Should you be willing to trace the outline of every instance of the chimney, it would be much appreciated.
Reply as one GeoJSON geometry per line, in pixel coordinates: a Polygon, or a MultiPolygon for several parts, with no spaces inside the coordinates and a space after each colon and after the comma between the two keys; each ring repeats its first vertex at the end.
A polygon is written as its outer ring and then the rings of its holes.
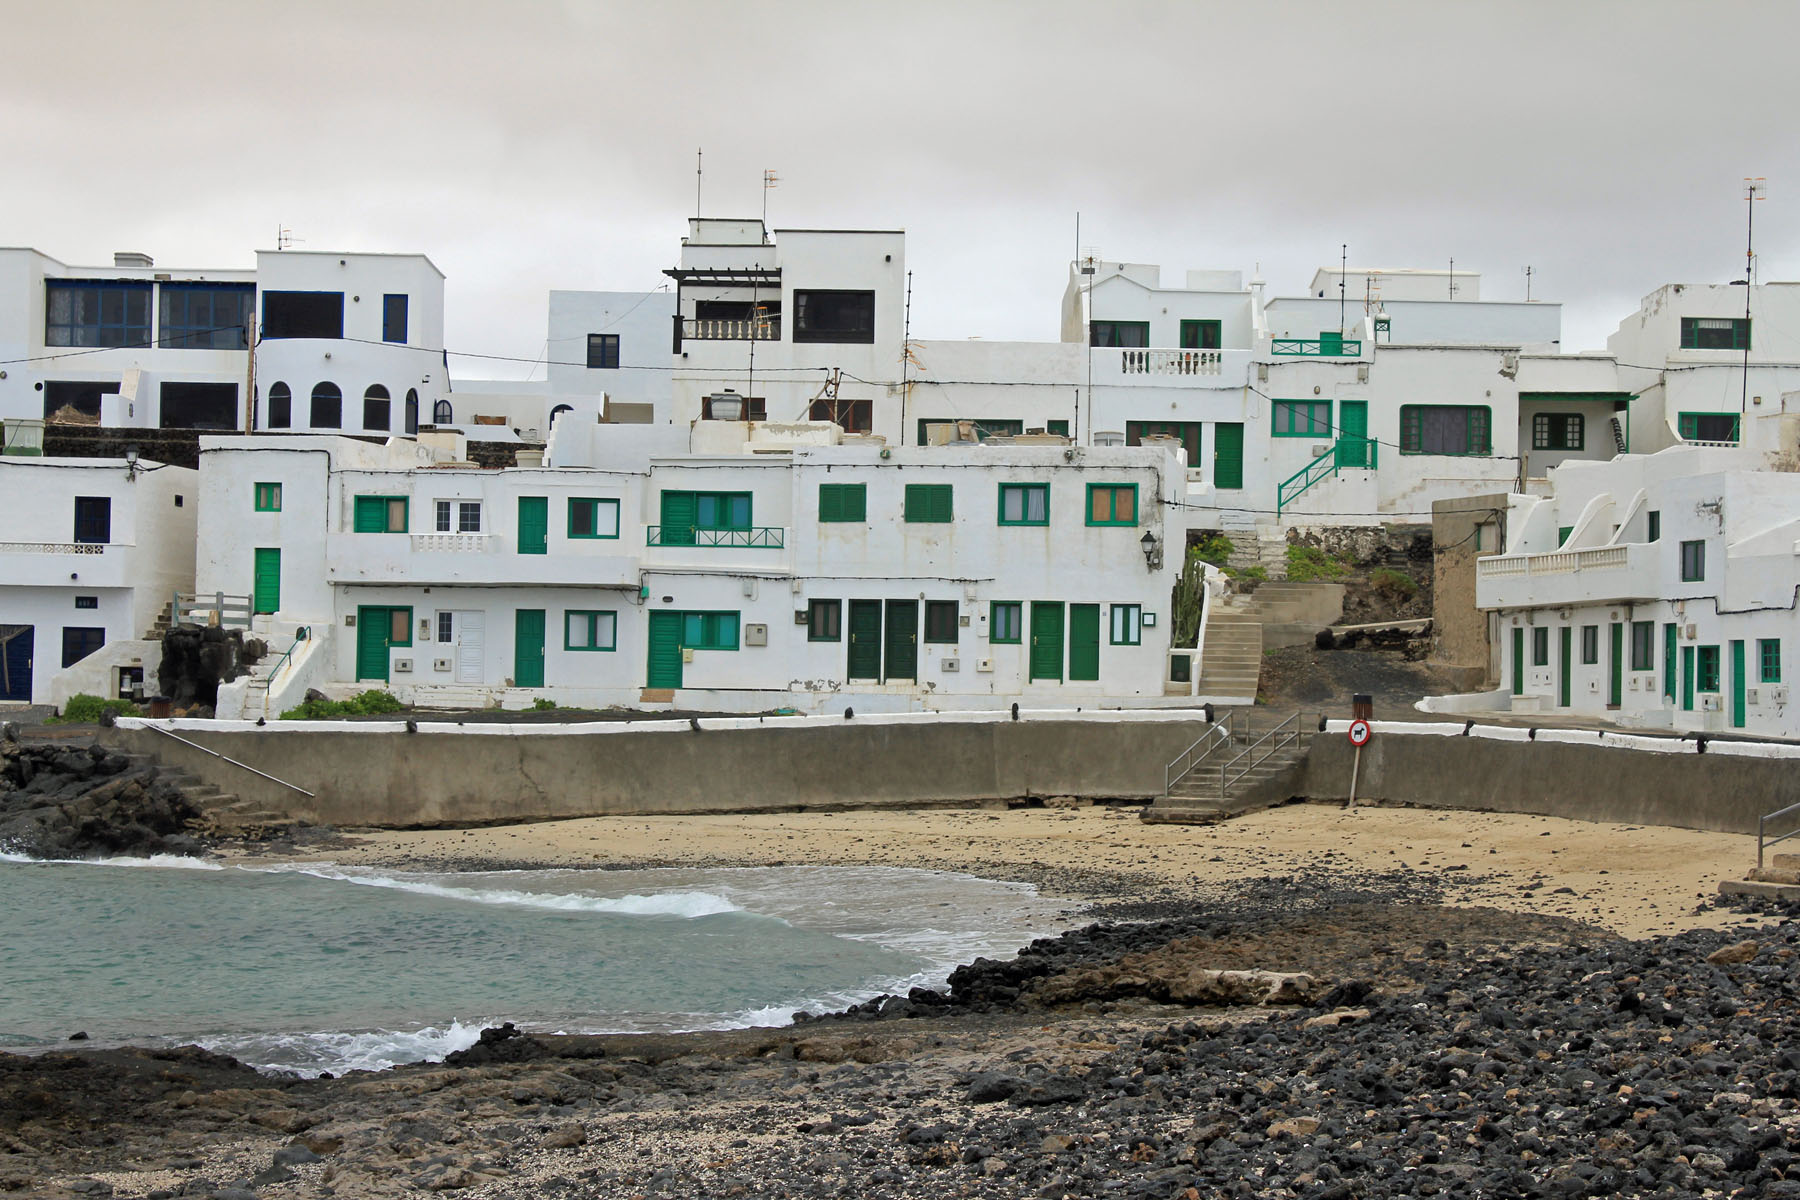
{"type": "Polygon", "coordinates": [[[114,266],[120,268],[133,268],[148,269],[154,267],[154,261],[150,255],[140,252],[114,252],[114,266]]]}

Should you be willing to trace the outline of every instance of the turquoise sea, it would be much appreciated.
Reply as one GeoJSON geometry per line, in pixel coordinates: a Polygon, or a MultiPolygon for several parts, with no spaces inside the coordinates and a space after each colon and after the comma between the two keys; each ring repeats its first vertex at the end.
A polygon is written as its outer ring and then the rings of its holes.
{"type": "Polygon", "coordinates": [[[1071,923],[1067,903],[1040,898],[1032,887],[946,873],[885,868],[788,867],[727,870],[412,872],[315,864],[249,868],[175,858],[40,862],[0,853],[0,1051],[60,1047],[73,1032],[87,1032],[90,1046],[198,1043],[264,1068],[310,1074],[433,1059],[474,1042],[482,1026],[509,1020],[532,1030],[572,1032],[671,1030],[785,1024],[796,1009],[825,1010],[912,986],[941,984],[949,969],[978,955],[1001,956],[1071,923]]]}

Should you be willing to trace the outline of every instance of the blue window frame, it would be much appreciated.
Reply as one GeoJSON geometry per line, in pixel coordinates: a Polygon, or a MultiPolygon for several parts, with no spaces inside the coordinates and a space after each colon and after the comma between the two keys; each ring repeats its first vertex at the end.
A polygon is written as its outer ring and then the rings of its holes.
{"type": "Polygon", "coordinates": [[[91,347],[149,346],[150,342],[152,285],[147,282],[46,280],[46,346],[91,347]]]}
{"type": "Polygon", "coordinates": [[[247,347],[246,330],[254,312],[255,288],[251,283],[168,282],[159,288],[159,313],[158,346],[166,348],[243,350],[247,347]]]}

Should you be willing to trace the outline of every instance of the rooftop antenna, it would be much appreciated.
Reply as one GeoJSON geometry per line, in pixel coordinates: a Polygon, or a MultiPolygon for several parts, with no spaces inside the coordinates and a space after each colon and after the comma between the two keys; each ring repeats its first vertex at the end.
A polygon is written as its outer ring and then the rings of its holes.
{"type": "Polygon", "coordinates": [[[1452,256],[1449,260],[1448,293],[1449,299],[1454,300],[1456,290],[1454,280],[1454,259],[1452,256]]]}
{"type": "Polygon", "coordinates": [[[291,228],[278,225],[276,244],[278,250],[285,250],[295,243],[305,240],[295,238],[292,234],[291,228]]]}
{"type": "Polygon", "coordinates": [[[1751,303],[1755,274],[1755,260],[1753,244],[1754,202],[1766,198],[1767,184],[1765,177],[1746,177],[1744,180],[1747,216],[1746,249],[1745,296],[1745,309],[1743,347],[1743,366],[1740,401],[1740,413],[1747,412],[1747,398],[1750,340],[1751,303]]]}
{"type": "Polygon", "coordinates": [[[1347,261],[1347,244],[1341,244],[1340,257],[1340,277],[1339,281],[1340,299],[1340,334],[1344,333],[1345,323],[1347,261]]]}
{"type": "Polygon", "coordinates": [[[698,219],[702,214],[701,202],[701,187],[703,172],[703,149],[696,149],[696,195],[695,215],[698,219]]]}
{"type": "Polygon", "coordinates": [[[762,216],[765,227],[765,239],[766,235],[768,192],[779,184],[779,177],[774,169],[765,169],[763,173],[763,207],[762,216]]]}
{"type": "Polygon", "coordinates": [[[1525,298],[1526,302],[1531,302],[1531,290],[1533,271],[1533,267],[1527,264],[1524,268],[1525,282],[1525,298]]]}

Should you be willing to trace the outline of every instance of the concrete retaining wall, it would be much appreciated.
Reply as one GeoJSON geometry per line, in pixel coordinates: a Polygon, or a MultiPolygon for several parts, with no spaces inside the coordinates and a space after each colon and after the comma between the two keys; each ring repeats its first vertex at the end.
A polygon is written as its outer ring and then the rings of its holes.
{"type": "MultiPolygon", "coordinates": [[[[1567,730],[1539,730],[1535,741],[1521,728],[1478,727],[1471,736],[1461,736],[1463,723],[1441,725],[1381,723],[1363,754],[1357,792],[1359,802],[1405,803],[1423,807],[1540,814],[1581,820],[1679,827],[1755,835],[1758,816],[1800,801],[1800,746],[1712,742],[1702,755],[1691,741],[1567,730]]],[[[1300,791],[1314,801],[1344,800],[1348,794],[1354,752],[1344,734],[1344,722],[1335,721],[1313,741],[1300,791]]]]}
{"type": "Polygon", "coordinates": [[[104,739],[126,749],[145,752],[272,811],[333,825],[391,827],[504,822],[595,815],[661,814],[1006,800],[1053,795],[1145,799],[1161,793],[1166,765],[1200,737],[1207,726],[1197,713],[1061,713],[1030,714],[976,713],[834,718],[708,719],[696,730],[686,721],[567,725],[495,724],[444,727],[425,724],[409,735],[402,723],[298,722],[257,726],[234,722],[122,720],[104,739]],[[152,724],[315,793],[311,799],[157,732],[152,724]]]}

